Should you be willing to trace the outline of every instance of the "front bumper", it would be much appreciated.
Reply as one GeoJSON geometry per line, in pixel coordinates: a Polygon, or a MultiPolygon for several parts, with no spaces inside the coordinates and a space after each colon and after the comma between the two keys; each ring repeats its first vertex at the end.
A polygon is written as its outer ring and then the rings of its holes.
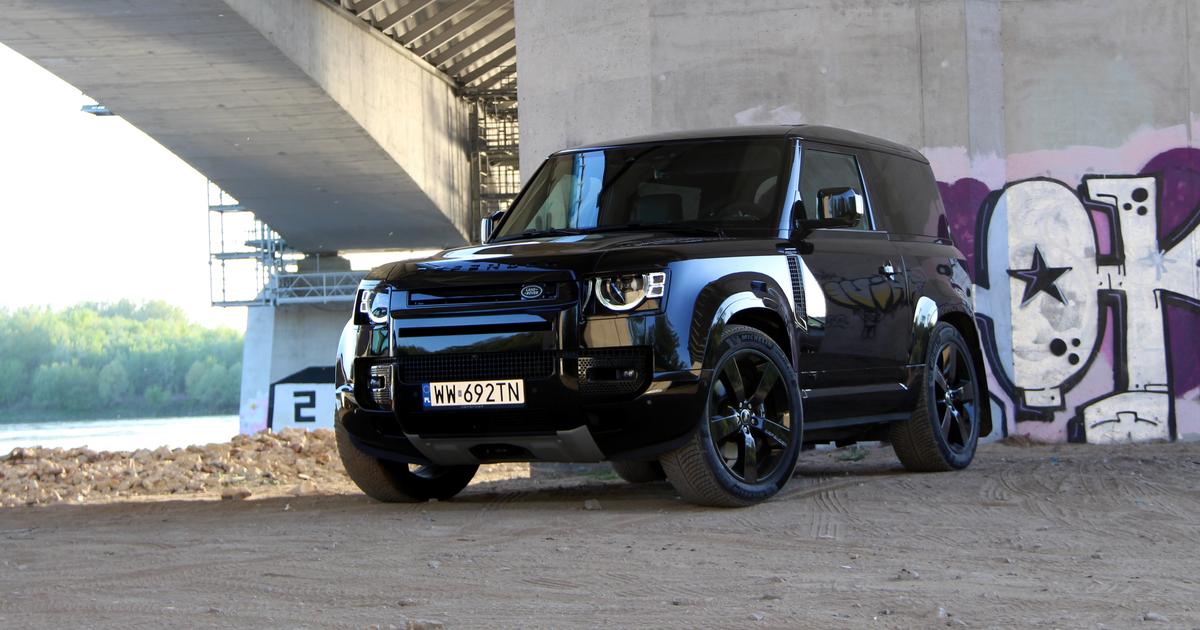
{"type": "Polygon", "coordinates": [[[363,450],[380,457],[413,463],[430,463],[442,465],[473,464],[509,461],[550,461],[589,462],[618,459],[650,459],[679,445],[691,432],[700,416],[705,373],[698,370],[657,375],[637,394],[613,397],[597,397],[579,393],[577,379],[565,373],[526,382],[526,405],[518,408],[421,409],[419,387],[396,383],[397,401],[395,409],[371,409],[371,404],[360,405],[352,388],[341,388],[337,408],[338,420],[363,450]]]}
{"type": "Polygon", "coordinates": [[[392,290],[389,322],[348,324],[339,355],[337,416],[341,423],[362,449],[377,456],[415,463],[466,464],[506,461],[585,461],[650,458],[683,442],[700,416],[706,375],[692,358],[696,353],[689,317],[673,323],[659,302],[622,315],[598,314],[580,304],[580,288],[572,283],[546,281],[547,297],[533,302],[513,302],[489,284],[485,295],[476,284],[464,282],[436,289],[392,290]],[[518,408],[426,409],[423,404],[423,383],[523,378],[526,403],[518,408]],[[487,298],[497,302],[467,304],[487,298]]]}

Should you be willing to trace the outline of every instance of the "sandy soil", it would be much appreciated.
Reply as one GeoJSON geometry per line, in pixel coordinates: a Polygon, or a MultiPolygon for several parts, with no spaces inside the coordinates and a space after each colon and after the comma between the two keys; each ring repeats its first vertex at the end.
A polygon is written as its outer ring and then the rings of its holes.
{"type": "Polygon", "coordinates": [[[997,444],[983,447],[975,464],[965,473],[906,475],[886,448],[860,452],[805,452],[797,476],[782,495],[762,506],[739,510],[701,509],[679,501],[666,483],[628,487],[600,468],[566,477],[500,480],[474,484],[455,501],[420,505],[385,505],[370,501],[345,484],[323,484],[317,496],[253,496],[246,501],[177,498],[0,508],[0,627],[59,626],[404,626],[412,620],[433,620],[451,627],[728,627],[917,628],[938,627],[1200,628],[1200,444],[1118,446],[1017,446],[997,444]],[[584,509],[588,499],[599,500],[599,509],[584,509]]]}

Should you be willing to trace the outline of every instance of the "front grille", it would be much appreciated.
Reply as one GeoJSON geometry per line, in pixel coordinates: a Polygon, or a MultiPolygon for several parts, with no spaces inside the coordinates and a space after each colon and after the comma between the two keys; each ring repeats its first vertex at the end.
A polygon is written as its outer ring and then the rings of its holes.
{"type": "Polygon", "coordinates": [[[599,396],[615,396],[636,393],[644,387],[650,375],[649,353],[644,348],[622,348],[584,351],[578,358],[577,367],[579,391],[584,394],[599,396]]]}
{"type": "Polygon", "coordinates": [[[534,380],[548,378],[555,373],[558,353],[547,351],[533,352],[479,353],[471,354],[436,354],[398,357],[397,362],[397,380],[407,384],[419,384],[429,382],[469,380],[483,380],[521,378],[534,380]]]}
{"type": "Polygon", "coordinates": [[[551,283],[536,283],[447,287],[409,291],[407,303],[411,306],[442,306],[515,302],[537,302],[555,299],[558,293],[558,284],[551,283]]]}

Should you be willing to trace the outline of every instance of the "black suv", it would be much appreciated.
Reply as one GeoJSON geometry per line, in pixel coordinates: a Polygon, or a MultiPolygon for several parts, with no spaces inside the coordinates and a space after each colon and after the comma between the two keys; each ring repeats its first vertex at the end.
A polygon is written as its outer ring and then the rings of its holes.
{"type": "Polygon", "coordinates": [[[970,464],[980,435],[991,431],[986,382],[963,257],[953,243],[930,166],[919,152],[886,141],[832,128],[799,126],[745,128],[636,138],[563,151],[547,158],[509,210],[482,221],[483,243],[375,268],[363,282],[338,352],[336,430],[344,466],[362,491],[385,502],[445,499],[464,489],[481,463],[508,461],[610,462],[628,482],[668,479],[685,499],[708,505],[741,506],[767,499],[789,481],[801,449],[818,443],[888,440],[908,470],[957,470],[970,464]]]}

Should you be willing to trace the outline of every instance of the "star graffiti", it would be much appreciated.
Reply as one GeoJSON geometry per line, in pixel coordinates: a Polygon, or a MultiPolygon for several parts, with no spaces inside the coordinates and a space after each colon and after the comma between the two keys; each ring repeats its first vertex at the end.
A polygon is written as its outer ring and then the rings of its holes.
{"type": "Polygon", "coordinates": [[[1044,293],[1064,304],[1068,303],[1055,282],[1062,276],[1073,268],[1069,267],[1049,267],[1036,245],[1031,266],[1027,269],[1010,269],[1006,272],[1012,277],[1026,282],[1022,298],[1022,306],[1024,306],[1040,292],[1044,293]]]}

